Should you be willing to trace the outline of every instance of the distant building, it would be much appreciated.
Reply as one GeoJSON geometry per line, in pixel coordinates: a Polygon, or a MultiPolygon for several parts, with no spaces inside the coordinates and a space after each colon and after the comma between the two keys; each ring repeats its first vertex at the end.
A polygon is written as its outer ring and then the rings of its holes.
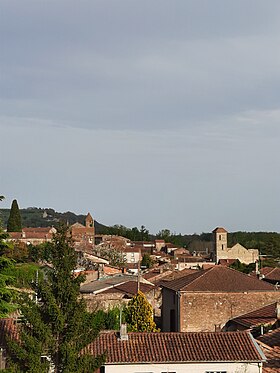
{"type": "Polygon", "coordinates": [[[35,246],[46,242],[50,242],[52,240],[53,236],[56,232],[56,229],[53,227],[41,227],[37,228],[23,228],[21,232],[9,232],[9,239],[16,242],[21,242],[26,244],[29,245],[31,244],[35,246]]]}
{"type": "Polygon", "coordinates": [[[75,244],[94,245],[95,231],[94,224],[94,220],[91,215],[92,214],[88,213],[85,220],[85,225],[78,223],[71,225],[70,229],[72,236],[72,238],[75,244]]]}
{"type": "Polygon", "coordinates": [[[218,264],[221,259],[238,259],[241,263],[248,264],[253,263],[257,261],[259,257],[259,251],[256,249],[247,249],[237,242],[233,247],[229,248],[227,242],[227,231],[221,227],[217,227],[213,232],[213,242],[214,246],[213,249],[214,261],[218,264]]]}

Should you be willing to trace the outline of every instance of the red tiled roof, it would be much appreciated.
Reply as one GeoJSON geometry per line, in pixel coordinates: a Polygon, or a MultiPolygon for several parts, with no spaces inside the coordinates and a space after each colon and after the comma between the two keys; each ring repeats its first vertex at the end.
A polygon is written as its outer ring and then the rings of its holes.
{"type": "Polygon", "coordinates": [[[220,227],[215,228],[212,232],[215,233],[227,233],[227,232],[224,228],[220,227]]]}
{"type": "MultiPolygon", "coordinates": [[[[122,284],[115,287],[117,289],[123,292],[131,295],[135,295],[137,292],[137,282],[135,281],[129,281],[127,282],[122,284]]],[[[146,293],[156,288],[154,287],[156,286],[148,284],[144,283],[140,283],[140,290],[144,293],[146,293]]]]}
{"type": "Polygon", "coordinates": [[[259,280],[254,277],[250,276],[227,267],[216,265],[209,269],[197,271],[196,273],[190,274],[175,280],[162,284],[165,287],[175,291],[181,290],[182,291],[192,291],[215,292],[232,292],[255,291],[275,291],[274,285],[259,280]]]}
{"type": "Polygon", "coordinates": [[[16,323],[16,319],[12,318],[2,318],[4,319],[0,319],[0,347],[2,348],[6,348],[7,345],[6,338],[7,335],[12,338],[17,339],[19,338],[19,335],[17,329],[16,323]]]}
{"type": "MultiPolygon", "coordinates": [[[[276,322],[277,320],[277,316],[276,312],[277,302],[273,303],[253,311],[237,317],[230,320],[233,321],[239,324],[249,328],[263,324],[272,324],[276,322]]],[[[280,329],[279,331],[279,338],[280,338],[280,329]]],[[[279,343],[280,343],[280,339],[279,339],[279,343]]]]}
{"type": "Polygon", "coordinates": [[[225,266],[229,266],[236,262],[237,259],[219,259],[219,264],[225,266]]]}
{"type": "Polygon", "coordinates": [[[166,283],[164,282],[169,282],[174,280],[177,279],[184,277],[190,274],[193,274],[199,271],[198,269],[191,269],[187,268],[180,271],[177,270],[167,274],[161,279],[160,283],[161,285],[161,282],[166,283]]]}
{"type": "Polygon", "coordinates": [[[52,227],[40,227],[34,228],[30,227],[32,228],[23,228],[22,230],[27,233],[51,233],[52,227]]]}
{"type": "Polygon", "coordinates": [[[132,363],[130,364],[145,363],[163,363],[167,362],[172,363],[195,362],[258,362],[262,361],[262,357],[256,347],[250,335],[246,332],[187,333],[128,333],[128,340],[119,340],[115,332],[103,333],[83,350],[86,352],[95,355],[106,353],[107,357],[106,363],[111,364],[132,363]]]}
{"type": "Polygon", "coordinates": [[[262,267],[260,271],[261,275],[264,275],[264,279],[265,279],[277,282],[278,281],[280,281],[280,268],[278,267],[262,267]]]}
{"type": "MultiPolygon", "coordinates": [[[[128,282],[115,286],[115,287],[104,291],[102,294],[115,293],[123,293],[128,295],[133,296],[137,294],[137,282],[135,281],[128,281],[128,282]]],[[[156,286],[148,284],[144,283],[140,283],[140,289],[143,293],[147,293],[152,290],[156,288],[154,287],[156,286]]]]}
{"type": "Polygon", "coordinates": [[[258,337],[257,339],[263,343],[271,347],[275,347],[276,346],[280,347],[280,328],[278,328],[276,329],[258,337]]]}
{"type": "Polygon", "coordinates": [[[257,341],[265,355],[267,359],[267,362],[264,362],[262,372],[265,373],[279,373],[280,371],[280,348],[276,346],[277,347],[271,347],[259,341],[257,341]]]}

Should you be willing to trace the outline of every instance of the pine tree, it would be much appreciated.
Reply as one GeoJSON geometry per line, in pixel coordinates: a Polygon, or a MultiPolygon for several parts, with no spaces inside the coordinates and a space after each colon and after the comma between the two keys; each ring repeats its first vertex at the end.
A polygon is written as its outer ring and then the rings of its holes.
{"type": "Polygon", "coordinates": [[[159,331],[157,328],[155,323],[153,319],[153,310],[151,305],[146,298],[144,294],[139,290],[138,293],[130,300],[126,309],[125,310],[125,319],[128,324],[129,330],[133,332],[154,332],[159,331]]]}
{"type": "Polygon", "coordinates": [[[10,355],[14,366],[22,372],[28,372],[39,373],[48,372],[50,361],[53,366],[55,372],[71,373],[76,372],[83,373],[92,372],[103,363],[103,356],[94,357],[86,354],[81,354],[81,350],[87,346],[98,334],[99,329],[94,320],[94,315],[87,313],[84,300],[79,298],[79,287],[83,280],[82,276],[75,276],[74,271],[76,264],[76,255],[70,238],[65,227],[60,227],[53,239],[50,250],[53,269],[49,271],[46,278],[34,285],[35,299],[31,299],[27,296],[23,296],[20,305],[23,321],[20,327],[20,342],[10,340],[10,355]],[[41,356],[47,357],[43,360],[41,356]]]}
{"type": "Polygon", "coordinates": [[[12,203],[10,213],[7,225],[7,231],[10,232],[20,232],[22,229],[21,221],[21,217],[17,201],[16,199],[12,201],[12,203]]]}

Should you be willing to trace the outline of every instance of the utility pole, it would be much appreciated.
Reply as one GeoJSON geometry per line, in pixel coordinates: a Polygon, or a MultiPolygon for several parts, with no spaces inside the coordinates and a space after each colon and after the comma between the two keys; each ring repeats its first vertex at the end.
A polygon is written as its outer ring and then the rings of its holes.
{"type": "Polygon", "coordinates": [[[141,248],[139,245],[139,254],[138,267],[137,282],[137,294],[140,289],[140,280],[141,264],[141,248]]]}

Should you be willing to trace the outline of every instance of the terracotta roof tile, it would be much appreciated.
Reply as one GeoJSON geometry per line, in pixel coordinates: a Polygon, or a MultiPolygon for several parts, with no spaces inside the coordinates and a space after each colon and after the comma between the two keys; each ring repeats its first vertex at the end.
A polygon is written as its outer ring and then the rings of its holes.
{"type": "Polygon", "coordinates": [[[215,228],[212,232],[215,233],[227,233],[227,232],[224,228],[220,227],[215,228]]]}
{"type": "Polygon", "coordinates": [[[107,364],[120,363],[136,363],[195,362],[208,362],[231,361],[246,362],[261,361],[262,358],[253,341],[250,335],[246,332],[208,333],[128,333],[128,340],[119,340],[116,332],[109,332],[105,333],[101,333],[98,338],[88,345],[84,351],[94,355],[107,353],[107,364]]]}
{"type": "Polygon", "coordinates": [[[261,275],[264,275],[264,279],[265,279],[277,282],[278,280],[280,283],[280,268],[278,267],[265,267],[260,270],[261,275]]]}
{"type": "MultiPolygon", "coordinates": [[[[133,296],[136,294],[137,294],[137,282],[135,281],[128,281],[128,282],[118,285],[113,288],[107,290],[102,293],[102,294],[117,293],[123,293],[128,295],[133,296]]],[[[143,293],[147,293],[152,290],[156,288],[154,287],[156,286],[148,284],[144,283],[140,283],[140,289],[143,293]]]]}
{"type": "Polygon", "coordinates": [[[270,347],[266,345],[259,341],[257,341],[265,355],[267,359],[267,362],[264,362],[262,372],[265,373],[279,373],[280,371],[280,348],[278,347],[270,347]]]}
{"type": "Polygon", "coordinates": [[[276,346],[280,347],[280,328],[278,328],[276,329],[258,337],[257,339],[267,345],[271,347],[275,347],[276,346]]]}
{"type": "Polygon", "coordinates": [[[196,273],[190,274],[175,280],[162,284],[165,287],[175,291],[181,290],[182,291],[187,291],[230,292],[257,291],[271,291],[275,290],[274,286],[268,283],[259,280],[254,277],[250,276],[227,267],[216,265],[209,269],[197,271],[196,273]]]}
{"type": "MultiPolygon", "coordinates": [[[[277,307],[277,302],[273,302],[275,303],[270,304],[258,309],[232,319],[231,320],[238,324],[242,325],[248,328],[257,326],[263,324],[272,324],[276,322],[277,320],[277,315],[276,311],[277,307]]],[[[279,339],[280,337],[280,330],[279,332],[279,339]]],[[[280,338],[279,341],[280,343],[280,338]]]]}

